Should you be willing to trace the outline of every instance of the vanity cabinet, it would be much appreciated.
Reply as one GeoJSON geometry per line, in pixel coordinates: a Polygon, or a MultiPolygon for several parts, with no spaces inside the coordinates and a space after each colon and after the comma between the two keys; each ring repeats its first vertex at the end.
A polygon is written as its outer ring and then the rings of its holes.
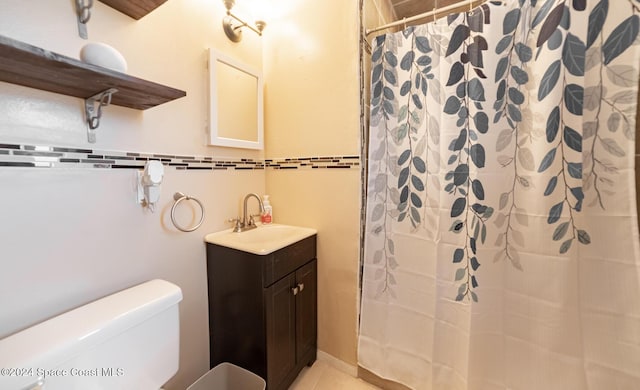
{"type": "Polygon", "coordinates": [[[317,340],[317,279],[316,236],[313,235],[267,255],[258,255],[218,245],[207,243],[207,267],[209,306],[210,362],[211,367],[223,362],[229,362],[249,370],[266,379],[268,390],[286,390],[304,366],[313,364],[316,358],[317,340]]]}

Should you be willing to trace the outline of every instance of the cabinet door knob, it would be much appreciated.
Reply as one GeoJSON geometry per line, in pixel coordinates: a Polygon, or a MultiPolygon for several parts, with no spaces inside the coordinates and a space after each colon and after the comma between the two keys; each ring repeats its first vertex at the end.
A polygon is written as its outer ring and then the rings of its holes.
{"type": "Polygon", "coordinates": [[[297,295],[300,291],[299,287],[297,286],[292,288],[291,289],[291,290],[293,294],[293,295],[297,295]]]}
{"type": "Polygon", "coordinates": [[[304,289],[304,284],[302,283],[300,283],[298,284],[299,292],[302,292],[304,289]]]}

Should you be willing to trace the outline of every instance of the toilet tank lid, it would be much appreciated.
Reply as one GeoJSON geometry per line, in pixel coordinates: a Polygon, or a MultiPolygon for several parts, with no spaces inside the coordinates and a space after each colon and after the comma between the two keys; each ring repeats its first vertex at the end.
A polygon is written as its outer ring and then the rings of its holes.
{"type": "Polygon", "coordinates": [[[182,293],[179,287],[167,281],[155,279],[102,298],[67,312],[0,340],[0,367],[55,367],[83,351],[107,340],[167,309],[178,304],[182,299],[182,293]]]}

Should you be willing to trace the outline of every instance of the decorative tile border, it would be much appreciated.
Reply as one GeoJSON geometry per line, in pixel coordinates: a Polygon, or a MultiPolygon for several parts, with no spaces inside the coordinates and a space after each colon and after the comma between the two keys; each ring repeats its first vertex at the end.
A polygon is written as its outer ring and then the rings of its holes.
{"type": "Polygon", "coordinates": [[[304,157],[294,158],[272,159],[268,159],[264,160],[265,164],[268,168],[279,169],[302,169],[307,168],[316,169],[320,168],[337,169],[347,169],[359,166],[360,156],[328,156],[326,157],[304,157]]]}
{"type": "Polygon", "coordinates": [[[197,156],[110,151],[104,151],[91,149],[51,146],[42,146],[0,143],[0,167],[70,168],[141,169],[151,160],[161,161],[165,166],[174,167],[178,170],[262,170],[266,168],[277,169],[348,169],[360,166],[360,156],[334,156],[267,159],[232,159],[197,156]]]}

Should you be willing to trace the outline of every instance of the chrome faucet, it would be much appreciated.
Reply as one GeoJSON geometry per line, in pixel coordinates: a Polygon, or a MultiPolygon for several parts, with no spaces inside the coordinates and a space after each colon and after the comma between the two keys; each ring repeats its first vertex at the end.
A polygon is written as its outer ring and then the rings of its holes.
{"type": "Polygon", "coordinates": [[[253,193],[249,193],[244,197],[243,206],[243,215],[242,220],[239,219],[235,220],[236,224],[234,228],[234,232],[241,232],[252,229],[256,228],[257,226],[255,223],[254,216],[259,216],[264,212],[264,208],[263,203],[261,199],[257,194],[253,193]],[[252,196],[258,201],[260,209],[261,214],[253,215],[248,214],[247,209],[248,201],[252,196]]]}

